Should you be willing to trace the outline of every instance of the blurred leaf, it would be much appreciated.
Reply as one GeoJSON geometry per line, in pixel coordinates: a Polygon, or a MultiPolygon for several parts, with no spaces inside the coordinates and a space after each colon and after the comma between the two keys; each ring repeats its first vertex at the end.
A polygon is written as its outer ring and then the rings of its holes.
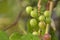
{"type": "Polygon", "coordinates": [[[21,38],[21,40],[39,40],[41,39],[37,36],[35,36],[29,33],[30,34],[23,35],[21,38]]]}
{"type": "Polygon", "coordinates": [[[3,14],[8,17],[16,17],[16,15],[20,10],[20,8],[18,4],[19,4],[18,1],[19,0],[15,1],[17,0],[3,0],[1,1],[0,2],[0,14],[3,14]]]}
{"type": "Polygon", "coordinates": [[[11,34],[9,38],[9,40],[20,40],[20,38],[22,35],[17,32],[15,32],[11,34]]]}
{"type": "Polygon", "coordinates": [[[7,12],[8,11],[7,0],[1,0],[0,3],[0,14],[2,14],[3,12],[3,14],[7,12]]]}
{"type": "Polygon", "coordinates": [[[58,40],[58,38],[55,33],[55,31],[51,28],[50,28],[51,40],[58,40]]]}
{"type": "Polygon", "coordinates": [[[41,5],[44,5],[45,6],[48,1],[49,0],[41,0],[41,5]]]}
{"type": "Polygon", "coordinates": [[[56,11],[56,15],[59,17],[60,17],[60,1],[59,1],[55,10],[56,11]]]}
{"type": "Polygon", "coordinates": [[[4,31],[0,31],[0,40],[9,40],[8,36],[7,35],[4,31]]]}
{"type": "Polygon", "coordinates": [[[18,26],[19,32],[20,30],[22,34],[25,34],[26,32],[25,28],[27,27],[25,26],[26,24],[24,20],[20,19],[19,23],[18,21],[18,26]]]}
{"type": "Polygon", "coordinates": [[[38,0],[25,0],[30,3],[30,6],[37,6],[37,4],[38,0]]]}

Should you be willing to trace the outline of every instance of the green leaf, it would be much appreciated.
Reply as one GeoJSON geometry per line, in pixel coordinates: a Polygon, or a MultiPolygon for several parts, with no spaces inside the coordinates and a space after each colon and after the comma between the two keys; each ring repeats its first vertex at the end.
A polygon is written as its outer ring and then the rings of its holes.
{"type": "Polygon", "coordinates": [[[9,38],[9,40],[20,40],[21,35],[17,32],[15,32],[11,34],[9,38]]]}
{"type": "Polygon", "coordinates": [[[5,32],[4,31],[0,31],[0,40],[9,40],[9,38],[5,32]]]}
{"type": "Polygon", "coordinates": [[[39,40],[41,39],[37,36],[35,36],[31,34],[26,34],[28,35],[23,35],[21,38],[21,40],[39,40]]]}

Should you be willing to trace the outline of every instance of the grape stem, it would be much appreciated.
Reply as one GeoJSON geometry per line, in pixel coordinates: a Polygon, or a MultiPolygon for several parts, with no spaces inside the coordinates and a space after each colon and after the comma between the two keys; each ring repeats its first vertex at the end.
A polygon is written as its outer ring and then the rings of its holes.
{"type": "Polygon", "coordinates": [[[53,6],[54,2],[52,0],[48,0],[48,2],[46,6],[46,10],[49,10],[51,13],[53,8],[54,4],[53,6]]]}
{"type": "Polygon", "coordinates": [[[37,7],[38,5],[38,13],[40,13],[41,4],[41,0],[39,0],[38,3],[37,7]]]}
{"type": "Polygon", "coordinates": [[[47,24],[45,34],[48,34],[49,30],[49,24],[47,24]]]}
{"type": "Polygon", "coordinates": [[[50,2],[49,0],[48,1],[46,5],[46,10],[49,10],[50,2]]]}
{"type": "Polygon", "coordinates": [[[50,1],[50,5],[49,10],[51,13],[53,9],[54,4],[53,6],[53,1],[50,1]]]}

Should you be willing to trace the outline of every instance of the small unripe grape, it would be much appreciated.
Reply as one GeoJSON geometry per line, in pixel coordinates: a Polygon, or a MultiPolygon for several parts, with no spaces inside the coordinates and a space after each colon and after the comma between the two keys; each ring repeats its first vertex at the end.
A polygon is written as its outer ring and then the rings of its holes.
{"type": "Polygon", "coordinates": [[[40,23],[38,24],[40,28],[44,29],[45,27],[45,22],[41,21],[42,22],[38,22],[40,23]]]}
{"type": "Polygon", "coordinates": [[[30,6],[26,7],[26,11],[29,15],[31,13],[32,9],[32,8],[33,7],[30,6]]]}
{"type": "Polygon", "coordinates": [[[39,19],[40,21],[44,21],[45,19],[44,15],[40,15],[42,16],[39,16],[39,19]]]}
{"type": "Polygon", "coordinates": [[[37,14],[36,10],[32,10],[34,11],[31,11],[31,17],[37,17],[38,12],[37,14]]]}
{"type": "Polygon", "coordinates": [[[46,34],[43,36],[43,40],[51,40],[51,35],[50,34],[46,34]]]}
{"type": "Polygon", "coordinates": [[[46,18],[46,20],[45,20],[47,24],[50,24],[51,22],[51,18],[46,18]]]}
{"type": "Polygon", "coordinates": [[[44,14],[45,17],[50,17],[51,15],[52,14],[48,11],[45,11],[44,14]]]}
{"type": "Polygon", "coordinates": [[[36,26],[37,24],[37,20],[35,19],[31,19],[30,22],[31,27],[32,26],[36,26]]]}
{"type": "Polygon", "coordinates": [[[34,35],[38,35],[38,32],[34,31],[32,34],[34,35]]]}

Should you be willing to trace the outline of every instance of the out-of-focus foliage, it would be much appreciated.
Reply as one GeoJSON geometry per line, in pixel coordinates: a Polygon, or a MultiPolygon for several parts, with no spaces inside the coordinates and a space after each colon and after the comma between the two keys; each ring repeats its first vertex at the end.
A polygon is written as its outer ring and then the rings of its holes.
{"type": "Polygon", "coordinates": [[[16,18],[16,17],[20,11],[19,0],[0,0],[0,30],[4,29],[13,22],[16,18]]]}
{"type": "Polygon", "coordinates": [[[30,2],[28,3],[32,6],[37,6],[37,4],[38,0],[27,0],[25,1],[30,2]]]}
{"type": "Polygon", "coordinates": [[[0,40],[9,40],[9,38],[5,32],[4,31],[0,31],[0,40]]]}
{"type": "Polygon", "coordinates": [[[9,18],[4,17],[0,17],[0,30],[2,30],[6,27],[8,27],[6,26],[10,24],[12,20],[8,17],[9,18]]]}
{"type": "MultiPolygon", "coordinates": [[[[30,6],[37,6],[38,0],[27,0],[25,1],[29,2],[30,6]]],[[[48,0],[41,0],[41,5],[45,5],[46,4],[48,0]]]]}
{"type": "Polygon", "coordinates": [[[52,40],[58,40],[58,38],[55,32],[54,32],[52,28],[50,29],[51,39],[52,40]]]}
{"type": "Polygon", "coordinates": [[[22,39],[20,40],[42,40],[37,36],[35,36],[29,33],[30,34],[24,35],[20,38],[22,39]]]}
{"type": "Polygon", "coordinates": [[[56,8],[55,7],[56,14],[59,18],[60,16],[60,1],[59,1],[56,8]]]}
{"type": "Polygon", "coordinates": [[[20,40],[21,36],[18,32],[15,32],[11,34],[9,38],[9,40],[20,40]]]}
{"type": "Polygon", "coordinates": [[[19,4],[17,0],[1,0],[0,3],[0,15],[4,15],[6,17],[16,17],[16,15],[20,10],[19,4]]]}

